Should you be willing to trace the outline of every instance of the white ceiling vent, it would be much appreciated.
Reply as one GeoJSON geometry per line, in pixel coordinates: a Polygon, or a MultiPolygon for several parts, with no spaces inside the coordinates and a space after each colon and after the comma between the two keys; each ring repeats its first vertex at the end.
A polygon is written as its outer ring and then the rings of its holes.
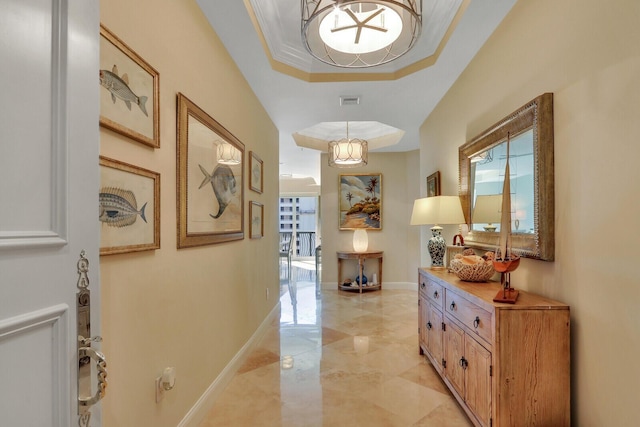
{"type": "Polygon", "coordinates": [[[360,97],[358,96],[340,96],[340,106],[359,105],[360,103],[360,97]]]}

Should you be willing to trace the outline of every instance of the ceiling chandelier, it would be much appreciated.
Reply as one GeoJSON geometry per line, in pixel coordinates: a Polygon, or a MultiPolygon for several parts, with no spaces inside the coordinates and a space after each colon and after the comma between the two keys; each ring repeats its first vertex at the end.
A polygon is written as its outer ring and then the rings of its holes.
{"type": "Polygon", "coordinates": [[[350,168],[364,166],[368,164],[368,143],[366,140],[355,138],[349,138],[349,124],[347,121],[347,132],[346,137],[338,140],[333,140],[328,143],[328,163],[330,167],[345,168],[350,168]]]}
{"type": "Polygon", "coordinates": [[[348,68],[358,68],[371,67],[387,63],[401,56],[414,46],[421,32],[422,22],[421,12],[422,8],[422,0],[301,0],[302,8],[301,30],[303,42],[307,50],[318,60],[331,65],[348,68]]]}

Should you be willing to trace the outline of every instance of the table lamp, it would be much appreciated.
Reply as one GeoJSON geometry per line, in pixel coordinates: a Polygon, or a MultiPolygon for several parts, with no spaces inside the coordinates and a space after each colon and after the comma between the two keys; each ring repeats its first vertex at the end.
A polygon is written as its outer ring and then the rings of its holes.
{"type": "Polygon", "coordinates": [[[353,248],[355,252],[362,253],[366,252],[368,248],[368,237],[366,229],[355,229],[353,237],[353,248]]]}
{"type": "Polygon", "coordinates": [[[473,224],[488,224],[484,226],[484,230],[490,232],[495,232],[497,227],[492,223],[500,222],[502,207],[502,197],[501,193],[496,195],[478,195],[476,198],[475,205],[473,210],[472,221],[473,224]]]}
{"type": "Polygon", "coordinates": [[[434,196],[415,200],[410,225],[421,225],[434,224],[431,228],[432,236],[428,242],[428,249],[432,262],[431,269],[440,269],[444,268],[443,260],[446,249],[446,243],[441,234],[442,228],[439,224],[460,224],[465,223],[464,217],[459,196],[434,196]]]}

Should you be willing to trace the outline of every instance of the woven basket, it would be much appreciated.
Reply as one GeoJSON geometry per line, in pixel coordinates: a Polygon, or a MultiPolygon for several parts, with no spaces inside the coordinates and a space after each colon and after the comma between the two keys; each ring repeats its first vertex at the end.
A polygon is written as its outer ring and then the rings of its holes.
{"type": "Polygon", "coordinates": [[[477,264],[466,264],[458,259],[452,259],[450,266],[451,271],[464,281],[477,282],[482,282],[490,280],[495,273],[493,266],[491,263],[482,262],[477,264]]]}

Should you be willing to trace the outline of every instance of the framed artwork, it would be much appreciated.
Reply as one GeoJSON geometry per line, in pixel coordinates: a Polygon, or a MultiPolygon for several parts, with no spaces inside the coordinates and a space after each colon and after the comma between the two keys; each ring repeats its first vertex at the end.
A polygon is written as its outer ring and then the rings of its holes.
{"type": "Polygon", "coordinates": [[[263,204],[253,201],[251,201],[249,205],[249,211],[250,223],[249,230],[250,238],[253,239],[262,238],[264,235],[264,223],[263,219],[264,213],[264,208],[263,204]]]}
{"type": "Polygon", "coordinates": [[[249,173],[250,189],[258,193],[263,193],[263,163],[261,159],[252,151],[250,151],[249,160],[249,173]]]}
{"type": "Polygon", "coordinates": [[[439,196],[441,195],[440,180],[440,173],[441,172],[437,171],[427,177],[427,197],[439,196]]]}
{"type": "Polygon", "coordinates": [[[362,228],[370,230],[381,230],[382,226],[381,218],[382,208],[382,174],[345,174],[339,176],[339,230],[350,230],[362,228]]]}
{"type": "Polygon", "coordinates": [[[101,224],[100,255],[106,255],[160,249],[160,174],[155,172],[101,156],[99,157],[101,184],[99,192],[99,220],[101,224]]]}
{"type": "Polygon", "coordinates": [[[177,115],[177,153],[178,189],[177,193],[178,217],[178,238],[177,247],[181,248],[213,244],[244,239],[244,187],[243,183],[244,169],[244,144],[220,124],[180,92],[177,97],[178,108],[177,115]]]}
{"type": "Polygon", "coordinates": [[[101,24],[100,29],[100,61],[99,80],[101,88],[100,93],[100,125],[146,145],[156,148],[160,147],[159,134],[159,73],[115,35],[101,24]]]}

